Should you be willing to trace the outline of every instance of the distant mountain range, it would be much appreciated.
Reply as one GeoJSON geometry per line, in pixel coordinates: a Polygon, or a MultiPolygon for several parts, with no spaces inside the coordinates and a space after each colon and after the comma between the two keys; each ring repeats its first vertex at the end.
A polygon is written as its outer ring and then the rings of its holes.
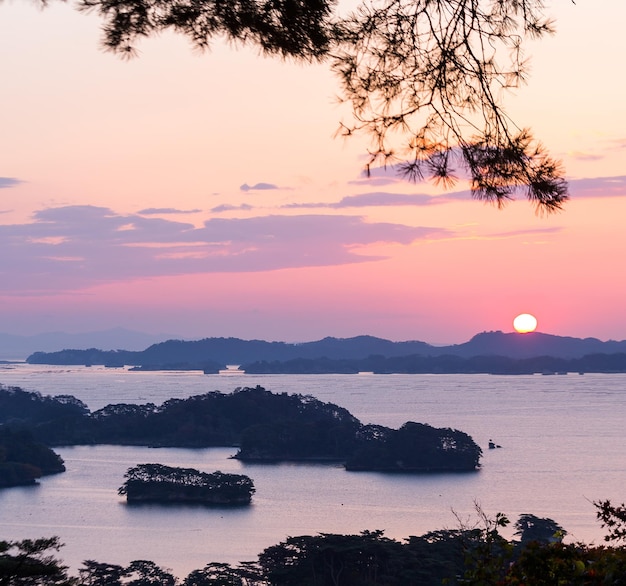
{"type": "Polygon", "coordinates": [[[82,333],[49,332],[29,336],[0,333],[0,359],[13,360],[23,360],[35,351],[54,352],[65,348],[80,349],[86,349],[96,347],[103,350],[112,350],[122,348],[126,350],[137,351],[144,349],[150,345],[173,338],[172,334],[165,334],[153,335],[122,328],[116,328],[107,330],[82,333]]]}
{"type": "Polygon", "coordinates": [[[626,340],[618,341],[604,341],[594,338],[579,338],[558,336],[536,332],[522,334],[497,331],[478,334],[469,341],[458,345],[439,348],[443,354],[451,354],[463,357],[497,355],[520,359],[542,356],[550,356],[558,358],[579,358],[591,354],[612,354],[626,352],[626,340]]]}
{"type": "Polygon", "coordinates": [[[43,364],[104,364],[110,366],[132,365],[146,369],[202,369],[206,372],[216,372],[228,364],[243,365],[247,372],[356,372],[362,370],[372,370],[378,372],[520,372],[548,370],[626,371],[626,341],[603,341],[593,338],[580,339],[533,332],[526,334],[495,332],[479,333],[466,343],[446,346],[435,346],[419,341],[394,342],[370,336],[360,336],[344,339],[328,337],[318,341],[302,343],[270,342],[259,340],[243,340],[235,338],[210,338],[194,341],[170,340],[154,344],[142,351],[89,349],[74,349],[55,352],[37,352],[28,357],[28,362],[43,364]],[[585,357],[594,355],[615,356],[611,361],[579,362],[585,357]]]}

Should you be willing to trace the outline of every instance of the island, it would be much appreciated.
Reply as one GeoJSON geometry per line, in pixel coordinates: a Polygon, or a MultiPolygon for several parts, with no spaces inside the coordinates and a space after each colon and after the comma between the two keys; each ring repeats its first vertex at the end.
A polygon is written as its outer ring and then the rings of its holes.
{"type": "Polygon", "coordinates": [[[416,472],[473,471],[479,469],[482,450],[470,436],[458,430],[433,427],[422,423],[407,422],[398,429],[362,423],[347,410],[335,404],[323,402],[309,395],[273,393],[260,386],[239,388],[228,394],[215,391],[182,399],[170,399],[159,406],[152,403],[138,404],[111,404],[91,413],[78,399],[63,396],[59,399],[15,389],[0,389],[0,426],[14,426],[17,421],[22,429],[29,429],[35,439],[49,446],[90,445],[105,444],[185,448],[226,447],[240,448],[234,457],[244,461],[268,462],[291,461],[324,461],[341,463],[350,471],[362,470],[416,472]]]}
{"type": "Polygon", "coordinates": [[[65,471],[65,467],[60,456],[47,446],[33,440],[29,432],[21,430],[14,430],[6,428],[0,425],[0,488],[34,485],[40,477],[65,471]]]}
{"type": "Polygon", "coordinates": [[[125,474],[126,481],[118,490],[119,495],[125,495],[128,503],[150,502],[155,503],[188,503],[214,505],[249,505],[255,489],[252,479],[244,475],[223,473],[219,471],[207,473],[191,468],[172,467],[154,463],[152,464],[141,464],[131,468],[125,474]]]}

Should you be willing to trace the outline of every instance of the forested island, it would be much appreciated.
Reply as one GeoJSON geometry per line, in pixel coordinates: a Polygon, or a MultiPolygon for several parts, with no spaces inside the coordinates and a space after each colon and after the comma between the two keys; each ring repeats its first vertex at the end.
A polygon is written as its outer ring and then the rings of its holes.
{"type": "Polygon", "coordinates": [[[190,468],[171,467],[159,464],[141,464],[129,469],[125,475],[126,480],[117,493],[126,496],[128,503],[154,502],[163,503],[186,503],[216,505],[242,505],[249,504],[255,490],[253,482],[247,475],[221,473],[221,471],[206,473],[190,468]]]}
{"type": "Polygon", "coordinates": [[[262,361],[241,365],[247,374],[356,374],[362,372],[370,372],[376,374],[478,374],[507,375],[558,374],[577,373],[626,373],[626,353],[585,355],[579,358],[560,358],[553,356],[539,356],[522,359],[496,355],[465,357],[450,355],[431,356],[413,355],[398,357],[371,356],[358,360],[321,358],[317,359],[296,359],[283,362],[278,361],[270,362],[262,361]]]}
{"type": "Polygon", "coordinates": [[[420,472],[441,471],[473,471],[479,467],[482,450],[468,434],[458,430],[408,422],[398,429],[362,423],[344,408],[303,395],[271,392],[257,385],[253,388],[240,388],[229,394],[215,391],[185,399],[171,399],[159,406],[152,404],[112,404],[91,413],[81,401],[70,396],[50,397],[16,388],[0,388],[0,429],[26,429],[36,440],[49,446],[109,444],[160,447],[208,447],[231,446],[240,448],[235,457],[249,461],[331,461],[343,463],[348,470],[370,470],[420,472]]]}
{"type": "Polygon", "coordinates": [[[14,429],[6,425],[0,425],[0,488],[16,486],[23,486],[35,484],[40,477],[65,471],[63,460],[50,448],[38,442],[34,441],[30,433],[26,430],[14,429]]]}
{"type": "Polygon", "coordinates": [[[210,562],[180,579],[150,560],[136,560],[125,566],[90,559],[82,563],[77,576],[71,576],[62,561],[55,556],[61,545],[57,537],[17,541],[0,541],[0,584],[36,584],[40,586],[378,586],[554,586],[577,586],[624,585],[626,573],[626,508],[606,502],[595,502],[598,520],[608,529],[605,545],[563,542],[567,532],[551,518],[522,513],[514,525],[514,539],[507,539],[500,533],[510,522],[506,515],[498,513],[491,517],[477,507],[477,520],[473,525],[434,531],[418,536],[410,536],[401,541],[385,537],[383,531],[364,531],[359,534],[327,534],[293,536],[260,552],[256,561],[242,562],[238,565],[210,562]]]}

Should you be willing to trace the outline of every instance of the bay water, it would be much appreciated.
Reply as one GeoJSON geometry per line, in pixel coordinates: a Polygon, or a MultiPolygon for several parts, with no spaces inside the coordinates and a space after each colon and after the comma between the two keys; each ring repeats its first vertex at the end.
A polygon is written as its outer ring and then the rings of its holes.
{"type": "Polygon", "coordinates": [[[603,532],[595,517],[594,500],[611,499],[616,505],[626,500],[626,374],[575,374],[548,376],[434,375],[205,375],[199,372],[139,372],[99,367],[65,367],[18,364],[0,367],[0,383],[50,395],[71,394],[84,401],[92,411],[110,403],[161,403],[172,397],[183,398],[212,391],[232,392],[236,387],[260,385],[274,392],[300,393],[344,407],[363,422],[398,427],[408,420],[464,430],[484,449],[481,470],[471,474],[388,474],[347,471],[335,464],[246,464],[232,459],[235,448],[185,449],[114,446],[80,446],[55,448],[65,461],[67,472],[42,479],[38,486],[0,490],[0,540],[59,536],[65,545],[59,555],[74,571],[87,559],[126,565],[137,558],[151,560],[181,577],[209,562],[253,561],[262,550],[291,536],[324,533],[352,533],[379,529],[396,539],[475,522],[477,503],[487,515],[503,512],[514,521],[522,512],[552,518],[568,531],[567,540],[601,544],[603,532]],[[197,506],[128,505],[117,493],[128,467],[150,462],[215,471],[242,473],[253,478],[256,488],[251,507],[213,508],[197,506]],[[503,448],[489,450],[490,439],[503,448]]]}

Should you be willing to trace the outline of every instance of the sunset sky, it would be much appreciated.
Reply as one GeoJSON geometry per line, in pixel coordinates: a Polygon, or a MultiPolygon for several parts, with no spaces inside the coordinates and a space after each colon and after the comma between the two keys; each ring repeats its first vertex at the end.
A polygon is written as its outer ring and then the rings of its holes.
{"type": "Polygon", "coordinates": [[[100,20],[54,1],[44,10],[28,0],[0,2],[0,274],[0,332],[27,334],[51,331],[82,332],[119,327],[191,338],[222,336],[290,341],[369,334],[395,340],[459,343],[484,330],[513,331],[512,318],[525,311],[536,315],[542,333],[626,340],[626,111],[626,78],[623,74],[625,1],[560,0],[547,8],[557,21],[557,35],[528,45],[532,71],[528,85],[507,96],[505,103],[519,126],[531,127],[549,150],[566,165],[572,199],[559,215],[537,216],[532,205],[522,199],[500,210],[471,199],[463,182],[441,195],[431,183],[410,184],[391,172],[362,176],[368,145],[366,137],[335,138],[339,122],[350,119],[350,110],[337,104],[338,84],[327,64],[305,65],[260,57],[255,49],[233,47],[217,42],[207,54],[195,53],[184,38],[168,34],[142,42],[139,56],[128,62],[100,49],[100,20]]]}

